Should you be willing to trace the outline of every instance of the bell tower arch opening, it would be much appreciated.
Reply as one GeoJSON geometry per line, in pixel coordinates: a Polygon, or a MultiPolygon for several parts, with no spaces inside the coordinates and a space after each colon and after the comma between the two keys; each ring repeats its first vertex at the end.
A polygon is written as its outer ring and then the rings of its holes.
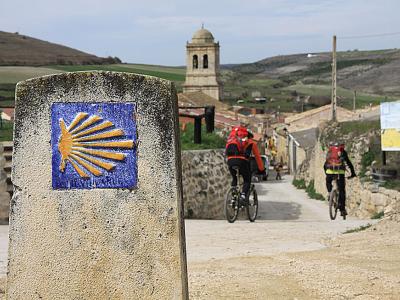
{"type": "Polygon", "coordinates": [[[193,69],[198,69],[198,57],[197,55],[193,55],[193,61],[192,65],[193,69]]]}
{"type": "Polygon", "coordinates": [[[206,69],[208,68],[208,55],[206,54],[204,55],[203,56],[203,68],[206,69]]]}

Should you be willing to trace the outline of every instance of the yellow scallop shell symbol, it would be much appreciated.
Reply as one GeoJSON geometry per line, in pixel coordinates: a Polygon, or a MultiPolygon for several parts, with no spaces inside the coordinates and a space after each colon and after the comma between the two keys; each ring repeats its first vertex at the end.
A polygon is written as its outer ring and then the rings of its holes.
{"type": "Polygon", "coordinates": [[[61,172],[65,171],[66,164],[68,161],[82,178],[90,178],[89,173],[96,176],[101,176],[104,170],[111,171],[116,165],[111,161],[122,161],[126,159],[126,154],[114,150],[117,149],[133,149],[134,145],[134,140],[122,140],[126,133],[121,129],[115,129],[113,123],[109,121],[104,121],[100,116],[94,115],[91,116],[87,113],[79,112],[69,126],[67,127],[64,120],[60,118],[61,135],[59,139],[58,149],[61,154],[61,162],[59,168],[61,172]],[[107,149],[112,151],[105,151],[107,149]]]}

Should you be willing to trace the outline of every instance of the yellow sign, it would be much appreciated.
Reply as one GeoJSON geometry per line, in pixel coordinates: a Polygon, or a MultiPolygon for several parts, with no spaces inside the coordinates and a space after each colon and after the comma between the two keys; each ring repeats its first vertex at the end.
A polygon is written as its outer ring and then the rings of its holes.
{"type": "Polygon", "coordinates": [[[385,129],[381,130],[381,138],[382,150],[385,151],[400,151],[400,130],[398,129],[385,129]]]}
{"type": "Polygon", "coordinates": [[[381,104],[380,109],[381,107],[381,139],[382,151],[400,151],[400,102],[387,102],[381,104]]]}

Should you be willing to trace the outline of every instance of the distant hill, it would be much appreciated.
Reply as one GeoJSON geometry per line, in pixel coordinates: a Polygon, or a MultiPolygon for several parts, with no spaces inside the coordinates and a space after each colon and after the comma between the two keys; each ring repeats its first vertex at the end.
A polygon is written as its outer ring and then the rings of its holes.
{"type": "Polygon", "coordinates": [[[117,58],[107,57],[109,58],[103,58],[61,45],[48,42],[16,33],[11,33],[0,31],[0,65],[7,66],[33,66],[56,65],[82,65],[105,64],[120,63],[121,61],[117,58]]]}
{"type": "MultiPolygon", "coordinates": [[[[396,49],[390,49],[388,50],[364,51],[353,50],[355,51],[338,52],[337,59],[337,71],[338,85],[344,88],[354,90],[381,95],[396,96],[400,96],[400,50],[396,49]]],[[[226,65],[222,68],[237,74],[230,77],[244,79],[244,77],[261,79],[277,80],[282,82],[276,82],[277,85],[310,84],[317,85],[325,85],[331,83],[331,53],[310,53],[277,56],[261,60],[254,63],[233,65],[226,65]]]]}

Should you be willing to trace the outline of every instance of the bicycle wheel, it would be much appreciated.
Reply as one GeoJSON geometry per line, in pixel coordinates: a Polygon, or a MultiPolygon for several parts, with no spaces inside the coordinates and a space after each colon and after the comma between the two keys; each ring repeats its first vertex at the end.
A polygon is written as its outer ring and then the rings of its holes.
{"type": "Polygon", "coordinates": [[[238,216],[239,206],[239,199],[240,195],[236,187],[231,187],[228,191],[225,198],[224,208],[226,220],[230,223],[234,223],[238,216]]]}
{"type": "Polygon", "coordinates": [[[258,211],[258,198],[256,190],[254,186],[253,185],[250,191],[248,206],[247,204],[246,208],[247,214],[250,221],[250,222],[254,222],[256,219],[258,211]]]}
{"type": "Polygon", "coordinates": [[[332,190],[329,195],[329,212],[331,220],[335,220],[335,219],[337,215],[338,205],[338,195],[336,191],[337,190],[332,190]]]}

